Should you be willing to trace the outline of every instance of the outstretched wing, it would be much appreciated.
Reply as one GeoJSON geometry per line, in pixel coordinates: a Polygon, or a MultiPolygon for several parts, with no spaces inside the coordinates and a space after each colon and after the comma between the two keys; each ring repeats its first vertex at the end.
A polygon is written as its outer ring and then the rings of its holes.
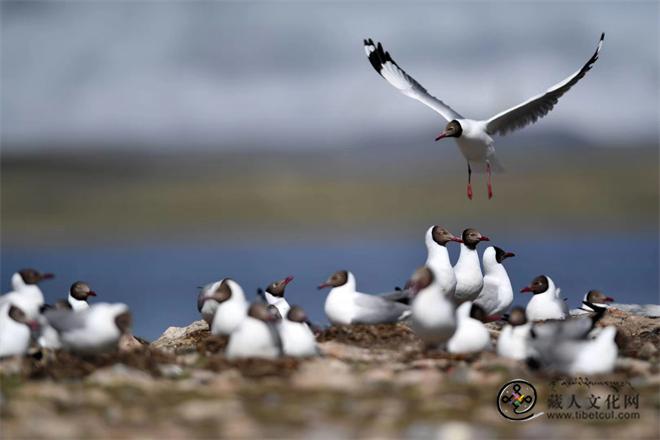
{"type": "Polygon", "coordinates": [[[533,97],[525,102],[498,114],[486,121],[486,131],[490,134],[497,134],[504,135],[510,132],[535,122],[539,119],[547,114],[557,104],[558,100],[590,70],[598,58],[604,39],[604,32],[599,41],[595,52],[583,67],[570,76],[559,83],[553,86],[544,93],[533,97]]]}
{"type": "Polygon", "coordinates": [[[431,108],[448,121],[456,119],[462,119],[463,117],[443,102],[428,93],[426,89],[410,76],[394,62],[389,53],[385,51],[379,42],[376,46],[371,38],[364,40],[365,51],[374,69],[386,80],[405,95],[417,100],[431,108]]]}

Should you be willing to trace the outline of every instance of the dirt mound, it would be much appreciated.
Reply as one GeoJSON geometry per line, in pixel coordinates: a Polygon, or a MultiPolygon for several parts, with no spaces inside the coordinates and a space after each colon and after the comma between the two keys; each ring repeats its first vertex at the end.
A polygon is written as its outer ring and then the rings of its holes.
{"type": "Polygon", "coordinates": [[[381,324],[377,325],[363,325],[333,326],[321,331],[317,337],[317,342],[324,342],[331,341],[354,345],[364,348],[383,349],[383,348],[396,350],[407,344],[418,344],[419,340],[408,326],[401,324],[381,324]]]}

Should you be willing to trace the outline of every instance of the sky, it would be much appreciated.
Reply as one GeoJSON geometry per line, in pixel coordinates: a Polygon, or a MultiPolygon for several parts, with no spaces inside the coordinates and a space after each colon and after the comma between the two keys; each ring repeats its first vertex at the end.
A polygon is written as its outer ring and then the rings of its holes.
{"type": "Polygon", "coordinates": [[[491,3],[405,2],[182,2],[2,2],[1,41],[2,151],[44,150],[61,148],[214,149],[224,150],[254,148],[309,150],[371,145],[386,137],[417,144],[431,142],[446,123],[433,111],[397,92],[376,74],[365,57],[361,39],[369,37],[382,42],[397,62],[430,91],[464,115],[484,119],[541,92],[578,69],[592,55],[601,31],[607,33],[603,50],[592,72],[560,100],[554,110],[536,125],[510,136],[513,142],[541,137],[567,136],[587,145],[622,147],[657,141],[659,77],[658,2],[505,2],[491,3]]]}

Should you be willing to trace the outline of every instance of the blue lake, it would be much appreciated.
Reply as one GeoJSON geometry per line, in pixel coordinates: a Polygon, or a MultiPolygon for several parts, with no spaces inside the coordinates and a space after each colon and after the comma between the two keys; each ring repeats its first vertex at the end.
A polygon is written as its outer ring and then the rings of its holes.
{"type": "MultiPolygon", "coordinates": [[[[250,297],[254,297],[256,288],[289,275],[296,276],[286,292],[290,302],[303,306],[314,321],[325,324],[323,304],[327,291],[317,291],[316,286],[335,270],[347,268],[356,275],[359,289],[366,292],[382,292],[403,284],[414,269],[424,262],[425,248],[422,240],[406,240],[390,236],[385,240],[359,238],[293,242],[263,241],[139,244],[115,246],[29,247],[4,246],[1,250],[1,285],[4,292],[10,289],[10,276],[18,268],[31,267],[56,273],[56,279],[43,283],[42,288],[49,303],[66,296],[70,283],[79,279],[88,281],[98,293],[97,301],[118,301],[128,303],[134,314],[134,333],[153,340],[168,326],[183,326],[198,318],[196,307],[197,286],[228,276],[238,281],[250,297]]],[[[515,290],[519,290],[535,276],[544,273],[553,278],[573,307],[578,305],[585,292],[593,288],[601,289],[619,302],[658,303],[658,245],[655,233],[613,237],[609,236],[563,236],[519,239],[502,237],[495,243],[518,256],[505,261],[515,290]]],[[[530,297],[517,293],[515,303],[524,305],[530,297]]],[[[450,251],[455,262],[458,247],[451,244],[450,251]]]]}

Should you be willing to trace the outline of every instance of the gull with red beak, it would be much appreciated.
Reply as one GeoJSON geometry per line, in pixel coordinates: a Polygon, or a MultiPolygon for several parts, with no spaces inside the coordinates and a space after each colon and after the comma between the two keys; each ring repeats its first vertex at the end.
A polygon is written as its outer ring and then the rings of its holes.
{"type": "Polygon", "coordinates": [[[275,281],[268,285],[265,290],[259,289],[256,293],[263,298],[267,304],[276,307],[282,317],[286,317],[291,307],[284,296],[286,287],[294,278],[293,276],[288,276],[280,281],[275,281]]]}
{"type": "Polygon", "coordinates": [[[439,99],[429,94],[427,90],[401,68],[383,48],[381,43],[376,44],[370,39],[364,40],[364,48],[370,62],[376,71],[389,83],[405,95],[419,101],[441,115],[448,123],[444,131],[436,137],[436,141],[446,138],[454,138],[467,162],[468,168],[468,176],[467,195],[470,200],[473,196],[471,182],[472,165],[478,165],[477,171],[485,170],[488,174],[488,198],[492,198],[491,170],[499,171],[501,167],[495,156],[492,135],[503,135],[531,124],[546,115],[557,104],[558,100],[590,70],[598,58],[605,37],[602,33],[594,54],[581,68],[562,81],[551,87],[543,93],[535,96],[522,103],[500,113],[486,120],[476,120],[465,118],[439,99]]]}
{"type": "Polygon", "coordinates": [[[551,320],[562,320],[566,318],[568,314],[567,308],[565,302],[558,294],[558,290],[551,278],[545,275],[540,275],[535,278],[531,284],[521,289],[521,293],[529,292],[533,294],[526,308],[526,313],[528,321],[551,320]]]}
{"type": "Polygon", "coordinates": [[[502,263],[507,258],[514,257],[515,253],[507,252],[496,246],[490,246],[484,252],[482,259],[484,271],[483,284],[483,288],[474,302],[483,308],[487,315],[496,315],[502,313],[508,309],[513,301],[513,289],[506,270],[502,263]]]}
{"type": "Polygon", "coordinates": [[[89,308],[88,299],[97,295],[90,287],[88,284],[82,281],[77,281],[71,285],[68,296],[67,301],[71,307],[75,311],[80,311],[89,308]]]}
{"type": "Polygon", "coordinates": [[[461,240],[461,248],[459,258],[454,268],[457,283],[454,295],[454,301],[458,304],[468,301],[472,301],[477,298],[483,287],[483,276],[478,254],[476,250],[477,245],[483,241],[491,240],[475,229],[469,228],[463,231],[461,240]]]}
{"type": "Polygon", "coordinates": [[[653,318],[660,317],[660,305],[654,304],[634,304],[614,303],[614,298],[607,296],[598,290],[591,290],[583,297],[583,304],[580,308],[571,310],[570,315],[578,315],[590,313],[593,313],[594,311],[590,304],[601,307],[608,308],[613,308],[637,315],[653,318]]]}

